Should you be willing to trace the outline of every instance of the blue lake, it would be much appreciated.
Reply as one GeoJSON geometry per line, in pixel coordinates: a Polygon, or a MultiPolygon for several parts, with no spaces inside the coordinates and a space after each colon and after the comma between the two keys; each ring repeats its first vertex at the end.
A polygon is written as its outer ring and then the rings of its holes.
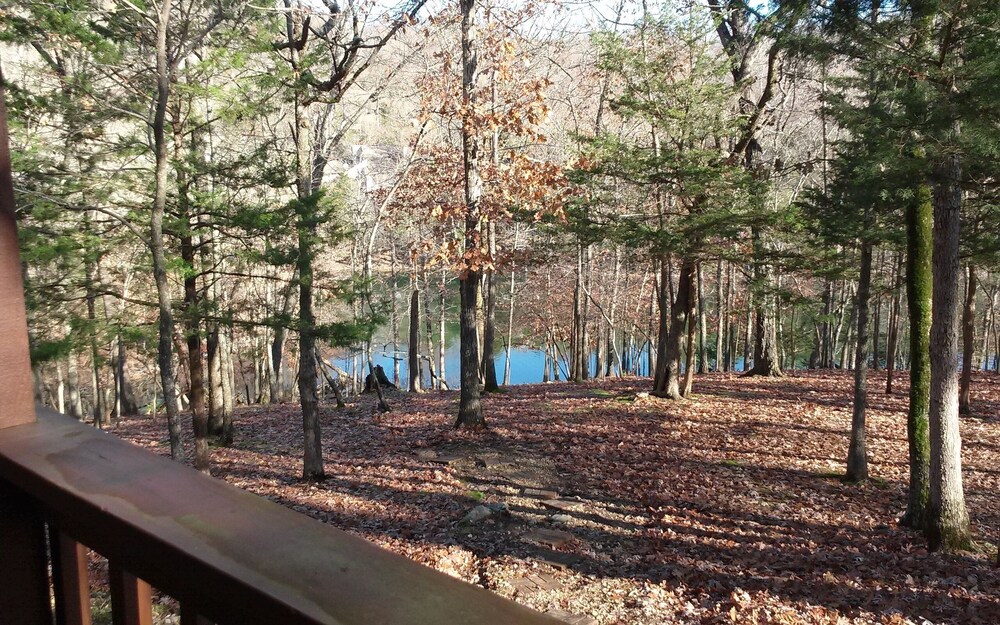
{"type": "MultiPolygon", "coordinates": [[[[543,370],[546,356],[542,350],[520,346],[511,349],[510,385],[543,383],[543,370]]],[[[401,343],[394,354],[391,344],[373,346],[373,362],[383,367],[389,379],[393,379],[394,356],[400,360],[400,383],[405,387],[408,376],[406,344],[401,343]]],[[[451,389],[459,388],[460,358],[458,344],[448,345],[445,351],[445,379],[451,389]]],[[[494,355],[498,382],[502,384],[506,359],[506,352],[502,349],[494,355]]],[[[351,357],[346,355],[332,360],[337,366],[349,372],[351,364],[351,357]]],[[[560,358],[560,379],[566,379],[567,363],[560,358]]],[[[423,386],[427,389],[429,377],[426,360],[424,364],[423,386]]],[[[647,370],[647,359],[644,353],[641,358],[641,373],[645,374],[647,370]]],[[[596,368],[596,356],[591,356],[591,372],[596,368]]],[[[437,369],[436,355],[434,365],[437,369]]]]}

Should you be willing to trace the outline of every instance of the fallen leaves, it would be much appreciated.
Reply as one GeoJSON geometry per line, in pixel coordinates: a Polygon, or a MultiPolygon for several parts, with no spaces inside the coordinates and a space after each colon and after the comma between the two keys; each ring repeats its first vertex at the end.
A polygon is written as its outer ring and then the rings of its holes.
{"type": "MultiPolygon", "coordinates": [[[[649,397],[629,402],[646,388],[648,380],[522,386],[483,400],[492,429],[478,434],[451,430],[455,393],[394,394],[392,414],[372,418],[370,397],[357,398],[347,410],[322,409],[327,480],[320,484],[300,484],[299,415],[294,406],[250,407],[239,411],[235,448],[213,450],[216,476],[446,572],[536,608],[592,617],[600,624],[657,625],[661,623],[856,624],[1000,623],[1000,575],[986,554],[928,555],[922,537],[895,525],[905,505],[906,476],[905,395],[871,394],[869,442],[873,480],[857,486],[841,482],[849,432],[851,378],[848,372],[800,373],[776,381],[714,374],[696,377],[695,398],[679,403],[649,397]],[[507,504],[509,512],[466,527],[458,522],[478,504],[507,504]]],[[[981,543],[995,542],[998,524],[1000,378],[986,374],[976,379],[974,403],[985,417],[963,419],[965,483],[969,509],[981,543]]],[[[166,453],[164,423],[137,419],[120,422],[118,434],[166,453]]]]}

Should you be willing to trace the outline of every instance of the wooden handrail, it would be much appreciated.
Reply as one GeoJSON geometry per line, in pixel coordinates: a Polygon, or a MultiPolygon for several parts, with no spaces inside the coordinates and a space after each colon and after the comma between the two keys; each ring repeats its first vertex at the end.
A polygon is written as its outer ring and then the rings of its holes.
{"type": "MultiPolygon", "coordinates": [[[[469,625],[557,625],[558,621],[380,548],[368,542],[133,445],[62,415],[39,407],[37,422],[0,429],[0,480],[28,496],[56,528],[109,558],[118,567],[179,600],[186,610],[221,624],[436,625],[450,623],[469,625]]],[[[7,562],[3,552],[8,546],[0,544],[0,560],[7,562]]]]}

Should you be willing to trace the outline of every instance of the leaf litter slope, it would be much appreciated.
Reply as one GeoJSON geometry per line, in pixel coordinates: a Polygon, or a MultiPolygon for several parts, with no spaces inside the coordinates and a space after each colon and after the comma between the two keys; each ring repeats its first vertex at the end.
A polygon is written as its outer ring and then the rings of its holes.
{"type": "MultiPolygon", "coordinates": [[[[848,372],[812,372],[774,380],[713,374],[697,378],[696,397],[681,404],[643,396],[644,380],[522,386],[485,398],[491,431],[474,435],[451,430],[456,393],[393,394],[393,412],[376,416],[369,397],[358,399],[346,410],[322,409],[327,480],[319,484],[300,483],[299,417],[296,406],[251,407],[239,411],[236,446],[213,450],[216,476],[419,561],[538,609],[587,616],[602,624],[729,623],[1000,623],[1000,575],[987,554],[928,555],[922,537],[895,525],[906,504],[905,377],[895,396],[871,392],[868,440],[873,480],[860,486],[841,482],[849,432],[851,378],[848,372]],[[478,524],[462,524],[461,518],[477,504],[505,504],[507,509],[478,524]]],[[[981,416],[962,419],[965,484],[969,508],[981,544],[996,543],[1000,512],[996,499],[1000,477],[1000,377],[986,374],[976,378],[974,402],[981,416]]],[[[166,454],[162,421],[131,419],[117,425],[119,435],[166,454]]],[[[870,388],[879,389],[885,374],[873,374],[870,388]]]]}

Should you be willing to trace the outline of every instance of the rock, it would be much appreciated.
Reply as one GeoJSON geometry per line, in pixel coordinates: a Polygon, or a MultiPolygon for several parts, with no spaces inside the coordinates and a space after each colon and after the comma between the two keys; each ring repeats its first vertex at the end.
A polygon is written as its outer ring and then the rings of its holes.
{"type": "Polygon", "coordinates": [[[569,511],[576,510],[579,506],[579,502],[570,501],[561,499],[552,499],[541,502],[543,506],[550,509],[562,511],[569,511]]]}
{"type": "Polygon", "coordinates": [[[500,502],[495,503],[485,504],[494,514],[509,514],[509,507],[506,503],[500,502]]]}
{"type": "Polygon", "coordinates": [[[521,494],[528,497],[543,499],[556,499],[559,497],[559,493],[553,490],[546,489],[522,488],[521,494]]]}
{"type": "Polygon", "coordinates": [[[545,613],[572,625],[598,625],[597,621],[591,617],[588,616],[578,615],[562,610],[550,610],[545,613]]]}
{"type": "Polygon", "coordinates": [[[415,452],[416,458],[423,460],[432,460],[436,459],[438,455],[437,452],[431,449],[420,449],[415,452]]]}
{"type": "Polygon", "coordinates": [[[571,522],[574,518],[572,516],[564,514],[556,514],[550,517],[552,522],[557,523],[563,524],[571,522]]]}
{"type": "Polygon", "coordinates": [[[476,524],[494,515],[496,513],[490,507],[483,505],[478,505],[468,512],[462,520],[461,523],[468,525],[476,524]]]}
{"type": "Polygon", "coordinates": [[[481,468],[489,470],[493,470],[499,467],[502,463],[499,458],[486,456],[476,457],[476,465],[481,468]]]}
{"type": "Polygon", "coordinates": [[[564,570],[577,565],[581,562],[580,558],[572,554],[555,551],[547,551],[547,552],[536,556],[538,562],[546,564],[560,570],[564,570]]]}

